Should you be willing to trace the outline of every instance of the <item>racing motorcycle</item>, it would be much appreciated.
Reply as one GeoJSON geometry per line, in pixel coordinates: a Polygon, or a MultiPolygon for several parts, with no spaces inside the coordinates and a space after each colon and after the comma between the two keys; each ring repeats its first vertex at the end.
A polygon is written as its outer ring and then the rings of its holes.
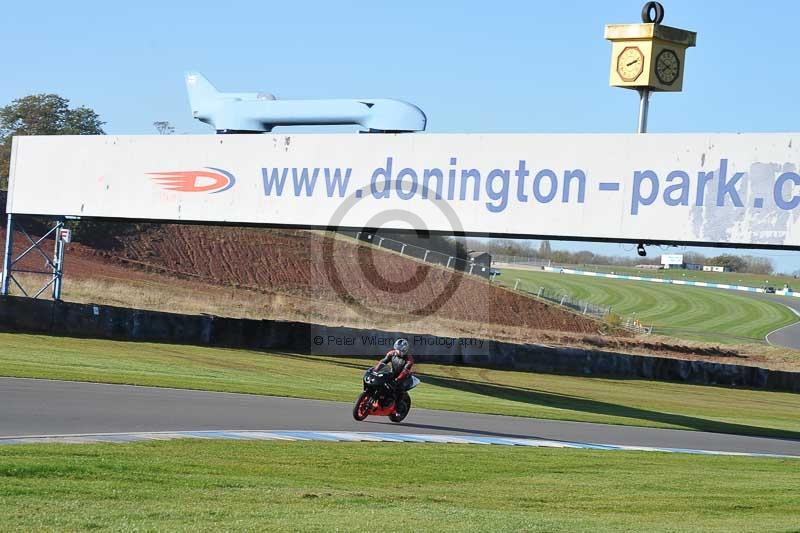
{"type": "Polygon", "coordinates": [[[397,387],[404,387],[394,381],[391,369],[385,368],[378,370],[371,368],[365,372],[363,379],[364,391],[358,396],[353,409],[353,416],[355,420],[362,421],[368,416],[388,416],[391,421],[398,423],[405,419],[411,407],[411,399],[408,392],[419,384],[420,380],[413,375],[407,387],[397,391],[397,387]]]}

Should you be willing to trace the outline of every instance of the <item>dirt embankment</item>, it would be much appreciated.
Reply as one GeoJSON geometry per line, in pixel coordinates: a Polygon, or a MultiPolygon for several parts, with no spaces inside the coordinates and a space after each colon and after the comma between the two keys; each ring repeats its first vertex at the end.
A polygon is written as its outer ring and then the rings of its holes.
{"type": "Polygon", "coordinates": [[[423,317],[578,333],[597,333],[598,322],[492,285],[478,278],[429,265],[344,238],[322,233],[238,228],[165,225],[125,239],[119,249],[101,253],[105,259],[133,268],[200,281],[216,285],[297,296],[333,302],[355,309],[364,316],[423,317]]]}
{"type": "MultiPolygon", "coordinates": [[[[381,319],[398,323],[424,320],[457,323],[491,324],[516,329],[545,330],[594,335],[601,325],[597,322],[492,285],[476,277],[432,266],[341,237],[331,237],[322,233],[238,228],[164,225],[124,239],[115,249],[102,250],[75,243],[69,245],[65,265],[65,297],[69,299],[70,282],[91,280],[151,283],[157,286],[155,298],[161,297],[165,302],[173,296],[164,291],[193,290],[200,302],[207,301],[217,287],[239,292],[248,299],[255,293],[283,296],[285,300],[326,302],[324,310],[318,309],[313,318],[331,323],[347,315],[360,315],[361,326],[373,319],[375,327],[387,327],[381,319]]],[[[49,271],[50,267],[42,255],[34,251],[16,265],[26,270],[49,271]]],[[[94,298],[95,302],[111,301],[125,305],[124,299],[110,293],[114,289],[106,289],[94,298]]],[[[15,254],[19,254],[32,244],[21,233],[15,236],[15,254]]],[[[16,275],[27,289],[38,285],[32,275],[16,275]]],[[[54,243],[48,238],[42,247],[50,255],[54,243]]],[[[272,305],[261,318],[271,318],[272,305]]],[[[4,231],[0,230],[0,239],[4,239],[4,231]]],[[[220,307],[208,306],[218,312],[220,307]]],[[[42,275],[37,281],[47,281],[42,275]]]]}

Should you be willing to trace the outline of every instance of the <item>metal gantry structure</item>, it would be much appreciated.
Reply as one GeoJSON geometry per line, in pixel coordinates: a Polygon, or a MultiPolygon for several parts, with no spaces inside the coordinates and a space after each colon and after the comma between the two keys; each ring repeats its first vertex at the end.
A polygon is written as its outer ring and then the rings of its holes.
{"type": "Polygon", "coordinates": [[[67,244],[61,234],[64,227],[64,220],[57,220],[52,227],[39,238],[34,238],[24,227],[19,219],[12,214],[8,214],[2,277],[0,281],[0,295],[9,295],[12,284],[25,296],[37,298],[51,287],[53,300],[61,300],[64,258],[67,244]],[[14,274],[27,274],[41,276],[46,276],[44,283],[36,286],[35,290],[27,290],[21,280],[17,279],[14,274]],[[43,271],[22,266],[21,262],[30,255],[38,254],[44,261],[43,271]],[[14,245],[15,231],[27,240],[26,248],[18,254],[14,254],[14,245]],[[52,256],[44,249],[52,235],[54,242],[52,256]]]}

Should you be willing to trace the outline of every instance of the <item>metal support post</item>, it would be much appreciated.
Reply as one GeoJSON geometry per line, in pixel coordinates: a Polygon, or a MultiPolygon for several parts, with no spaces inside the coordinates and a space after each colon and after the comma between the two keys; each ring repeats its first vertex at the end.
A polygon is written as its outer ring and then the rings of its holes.
{"type": "Polygon", "coordinates": [[[640,103],[638,123],[638,133],[647,133],[648,116],[649,110],[650,88],[643,88],[639,90],[640,99],[640,103]]]}
{"type": "Polygon", "coordinates": [[[65,244],[61,237],[60,233],[64,225],[63,221],[59,221],[56,226],[55,239],[54,265],[53,284],[53,299],[57,301],[61,300],[62,281],[63,271],[63,264],[65,244]]]}
{"type": "Polygon", "coordinates": [[[514,290],[516,291],[518,288],[520,280],[518,279],[516,280],[515,281],[514,290]]]}
{"type": "Polygon", "coordinates": [[[429,253],[429,250],[425,250],[425,253],[423,259],[424,262],[427,262],[427,258],[429,253]]]}
{"type": "Polygon", "coordinates": [[[406,245],[407,244],[402,244],[400,252],[400,255],[403,255],[406,245]]]}
{"type": "Polygon", "coordinates": [[[449,258],[448,256],[448,260],[447,263],[446,268],[449,268],[450,267],[450,263],[453,258],[451,255],[449,258]]]}
{"type": "Polygon", "coordinates": [[[3,258],[3,266],[2,279],[0,283],[0,295],[6,296],[9,292],[10,275],[12,263],[13,249],[13,215],[9,213],[7,216],[7,224],[5,244],[5,248],[3,258]]]}

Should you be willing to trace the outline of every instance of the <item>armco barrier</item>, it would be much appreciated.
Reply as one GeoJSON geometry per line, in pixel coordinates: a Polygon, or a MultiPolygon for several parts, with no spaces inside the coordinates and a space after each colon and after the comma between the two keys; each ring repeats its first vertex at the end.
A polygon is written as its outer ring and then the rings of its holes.
{"type": "Polygon", "coordinates": [[[472,338],[452,338],[387,331],[325,326],[298,322],[220,318],[208,315],[185,315],[88,304],[80,304],[16,297],[0,297],[0,330],[80,337],[159,342],[282,351],[306,354],[376,357],[388,350],[396,336],[406,336],[411,342],[413,351],[420,362],[446,363],[559,374],[651,379],[800,392],[800,374],[738,365],[623,354],[601,351],[509,343],[472,338]]]}

